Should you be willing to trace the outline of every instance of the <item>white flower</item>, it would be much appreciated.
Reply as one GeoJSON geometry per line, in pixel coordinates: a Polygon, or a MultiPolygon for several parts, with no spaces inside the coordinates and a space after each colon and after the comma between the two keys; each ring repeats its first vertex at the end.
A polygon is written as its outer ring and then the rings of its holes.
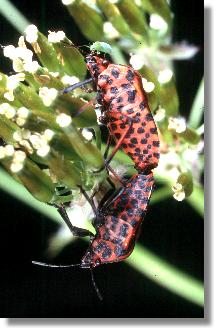
{"type": "Polygon", "coordinates": [[[25,125],[26,121],[26,119],[19,117],[15,119],[17,120],[16,121],[17,125],[21,127],[25,125]]]}
{"type": "Polygon", "coordinates": [[[43,134],[44,139],[47,141],[51,141],[55,133],[50,129],[46,129],[43,134]]]}
{"type": "Polygon", "coordinates": [[[88,129],[83,129],[82,132],[83,137],[88,141],[91,141],[93,137],[92,131],[91,133],[88,129]]]}
{"type": "Polygon", "coordinates": [[[58,94],[58,90],[54,89],[56,88],[51,88],[43,87],[39,89],[39,95],[41,98],[45,106],[50,107],[53,102],[56,98],[58,94]]]}
{"type": "Polygon", "coordinates": [[[14,90],[17,86],[20,81],[24,81],[25,79],[25,74],[23,73],[17,73],[19,74],[12,75],[8,77],[7,78],[7,89],[10,90],[14,90]]]}
{"type": "Polygon", "coordinates": [[[5,157],[5,148],[2,146],[0,146],[0,159],[4,159],[5,157]]]}
{"type": "Polygon", "coordinates": [[[145,59],[144,55],[140,55],[136,54],[134,55],[132,55],[129,61],[129,62],[134,69],[137,70],[141,69],[145,63],[145,59]]]}
{"type": "Polygon", "coordinates": [[[158,109],[155,114],[154,116],[154,120],[158,122],[159,121],[161,121],[165,118],[166,114],[166,110],[163,108],[158,108],[158,109]]]}
{"type": "Polygon", "coordinates": [[[75,0],[62,0],[62,2],[64,5],[68,5],[73,4],[71,3],[75,0]]]}
{"type": "Polygon", "coordinates": [[[156,14],[152,14],[151,16],[150,14],[150,24],[149,24],[152,29],[158,30],[162,30],[164,32],[167,30],[168,26],[168,25],[164,19],[160,16],[156,14]]]}
{"type": "Polygon", "coordinates": [[[30,25],[25,29],[26,39],[29,43],[35,43],[37,41],[38,35],[38,30],[36,26],[34,25],[30,25]]]}
{"type": "Polygon", "coordinates": [[[17,162],[14,163],[13,161],[11,165],[10,164],[10,169],[13,173],[17,173],[19,172],[23,169],[24,165],[23,163],[17,162]]]}
{"type": "Polygon", "coordinates": [[[15,58],[12,63],[13,69],[15,72],[20,72],[24,71],[23,61],[19,58],[15,58]]]}
{"type": "Polygon", "coordinates": [[[14,118],[16,114],[16,110],[12,107],[10,106],[5,112],[5,114],[6,118],[10,119],[14,118]]]}
{"type": "Polygon", "coordinates": [[[7,110],[11,108],[11,105],[8,103],[3,103],[1,104],[0,105],[0,114],[3,115],[4,115],[7,110]]]}
{"type": "Polygon", "coordinates": [[[18,107],[17,114],[20,118],[26,119],[28,117],[30,110],[25,107],[20,107],[19,109],[18,107]]]}
{"type": "Polygon", "coordinates": [[[168,83],[171,79],[173,75],[173,71],[169,69],[165,69],[161,71],[160,70],[158,77],[158,81],[162,84],[168,83]]]}
{"type": "Polygon", "coordinates": [[[3,48],[3,52],[4,56],[10,58],[12,60],[14,59],[15,55],[15,47],[13,45],[9,45],[3,48]]]}
{"type": "Polygon", "coordinates": [[[23,65],[24,71],[26,71],[30,73],[34,73],[38,70],[40,66],[38,62],[36,61],[31,61],[24,63],[24,67],[23,65]]]}
{"type": "Polygon", "coordinates": [[[153,91],[155,87],[155,84],[153,82],[149,82],[144,78],[142,78],[142,81],[143,87],[146,93],[149,93],[153,91]]]}
{"type": "Polygon", "coordinates": [[[179,183],[177,182],[173,185],[172,189],[174,192],[174,193],[173,197],[178,201],[183,201],[185,198],[185,194],[183,186],[179,183]]]}
{"type": "Polygon", "coordinates": [[[79,78],[78,78],[75,76],[64,75],[61,79],[62,83],[65,85],[72,85],[79,82],[79,78]]]}
{"type": "Polygon", "coordinates": [[[49,42],[53,43],[57,43],[62,41],[62,39],[63,41],[65,37],[65,33],[63,31],[59,31],[55,32],[49,31],[48,40],[49,42]]]}
{"type": "Polygon", "coordinates": [[[8,100],[9,101],[14,101],[14,98],[13,91],[9,91],[4,93],[4,98],[8,100]]]}
{"type": "Polygon", "coordinates": [[[47,144],[45,144],[45,145],[38,149],[36,153],[41,157],[43,157],[47,156],[50,151],[50,146],[47,144]]]}
{"type": "Polygon", "coordinates": [[[168,129],[171,130],[175,130],[177,134],[178,133],[181,133],[185,131],[186,129],[187,128],[185,119],[181,117],[182,118],[177,118],[171,117],[169,118],[168,129]]]}
{"type": "Polygon", "coordinates": [[[71,124],[72,120],[72,118],[68,115],[64,114],[66,113],[62,113],[58,115],[56,119],[56,121],[59,125],[61,127],[67,127],[71,124]]]}
{"type": "Polygon", "coordinates": [[[107,21],[107,23],[106,21],[103,25],[103,30],[105,34],[108,37],[106,38],[113,39],[118,38],[120,36],[118,31],[116,30],[112,24],[112,23],[107,21]]]}
{"type": "Polygon", "coordinates": [[[18,162],[16,163],[20,162],[19,163],[25,162],[24,161],[26,158],[26,153],[24,151],[18,150],[16,151],[15,151],[13,159],[13,162],[18,162]]]}
{"type": "Polygon", "coordinates": [[[13,145],[7,145],[3,148],[5,148],[5,156],[9,156],[7,157],[13,156],[15,150],[14,149],[13,145]]]}

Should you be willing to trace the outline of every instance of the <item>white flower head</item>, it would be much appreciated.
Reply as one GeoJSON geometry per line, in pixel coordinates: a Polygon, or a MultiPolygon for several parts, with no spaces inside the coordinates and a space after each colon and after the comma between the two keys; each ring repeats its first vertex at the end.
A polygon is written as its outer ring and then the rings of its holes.
{"type": "Polygon", "coordinates": [[[145,63],[145,59],[143,55],[134,54],[136,55],[132,55],[129,61],[129,62],[134,69],[137,70],[141,69],[145,63]]]}
{"type": "Polygon", "coordinates": [[[167,83],[171,80],[173,75],[173,71],[170,69],[165,69],[161,71],[160,70],[158,77],[158,79],[159,83],[163,84],[167,83]]]}
{"type": "Polygon", "coordinates": [[[187,128],[185,119],[182,117],[177,118],[173,117],[171,117],[169,118],[168,129],[171,130],[175,130],[177,134],[178,133],[181,133],[185,131],[186,129],[187,128]]]}
{"type": "Polygon", "coordinates": [[[38,37],[38,30],[36,26],[32,24],[30,25],[25,29],[26,39],[29,43],[35,43],[37,41],[38,37]]]}
{"type": "Polygon", "coordinates": [[[10,166],[10,170],[14,173],[18,173],[19,172],[23,169],[24,165],[22,162],[12,162],[10,166]]]}
{"type": "Polygon", "coordinates": [[[11,157],[12,156],[13,156],[15,151],[13,145],[8,145],[10,144],[7,145],[3,148],[5,148],[5,156],[11,157]]]}
{"type": "Polygon", "coordinates": [[[176,182],[173,186],[172,189],[174,193],[173,197],[178,201],[183,201],[185,199],[185,195],[184,188],[181,183],[176,182]]]}
{"type": "Polygon", "coordinates": [[[87,129],[83,129],[82,132],[83,137],[88,141],[91,141],[93,137],[93,136],[92,132],[87,129]]]}
{"type": "Polygon", "coordinates": [[[29,111],[30,113],[29,109],[28,109],[25,107],[20,107],[19,109],[18,107],[17,114],[20,118],[26,119],[29,115],[29,111]]]}
{"type": "Polygon", "coordinates": [[[79,82],[79,78],[75,76],[64,75],[61,79],[61,82],[65,85],[72,85],[79,82]]]}
{"type": "Polygon", "coordinates": [[[5,157],[5,148],[2,146],[0,146],[0,159],[4,159],[5,157]]]}
{"type": "Polygon", "coordinates": [[[107,21],[107,23],[106,21],[103,25],[103,30],[105,34],[108,37],[106,38],[113,39],[118,38],[120,36],[118,31],[115,28],[112,23],[107,21]]]}
{"type": "Polygon", "coordinates": [[[62,0],[62,3],[67,6],[68,5],[72,4],[74,0],[62,0]]]}
{"type": "Polygon", "coordinates": [[[49,31],[48,40],[51,43],[58,43],[62,41],[62,39],[63,41],[65,37],[65,33],[63,31],[59,31],[55,32],[49,31]]]}
{"type": "Polygon", "coordinates": [[[9,46],[6,46],[3,48],[3,52],[4,56],[10,58],[12,60],[14,59],[16,55],[15,54],[15,46],[11,45],[7,45],[9,46]]]}
{"type": "Polygon", "coordinates": [[[26,158],[26,153],[24,151],[18,150],[16,152],[15,150],[13,161],[16,162],[24,162],[24,161],[26,158]]]}
{"type": "Polygon", "coordinates": [[[24,63],[23,67],[24,71],[31,73],[34,73],[38,71],[36,70],[38,70],[40,66],[38,62],[36,61],[31,61],[24,63]]]}
{"type": "Polygon", "coordinates": [[[24,71],[23,61],[19,58],[15,58],[12,63],[13,69],[15,72],[20,72],[24,71]]]}
{"type": "Polygon", "coordinates": [[[155,84],[153,82],[149,82],[144,78],[142,78],[142,81],[143,87],[146,93],[149,93],[153,91],[155,87],[155,84]]]}
{"type": "Polygon", "coordinates": [[[64,113],[62,113],[58,115],[56,119],[56,121],[59,125],[61,127],[67,127],[71,124],[72,120],[72,118],[68,115],[64,113]]]}
{"type": "Polygon", "coordinates": [[[158,108],[158,109],[155,114],[154,116],[154,120],[158,122],[163,120],[165,118],[166,114],[166,110],[163,108],[158,108]]]}
{"type": "Polygon", "coordinates": [[[56,98],[58,94],[58,90],[57,90],[54,88],[43,87],[39,89],[39,95],[43,102],[45,106],[50,107],[53,102],[56,98]]]}
{"type": "Polygon", "coordinates": [[[45,144],[45,145],[38,149],[37,150],[36,152],[38,156],[43,157],[47,156],[50,151],[50,146],[47,144],[45,144]]]}
{"type": "Polygon", "coordinates": [[[168,25],[164,19],[162,17],[157,14],[154,14],[150,15],[150,24],[149,24],[151,28],[156,30],[160,30],[164,32],[167,30],[168,26],[168,25]]]}
{"type": "Polygon", "coordinates": [[[9,76],[8,78],[7,76],[7,89],[9,90],[13,90],[17,87],[19,82],[25,80],[25,74],[23,73],[17,73],[17,74],[9,76]]]}
{"type": "Polygon", "coordinates": [[[47,142],[51,141],[55,133],[54,131],[50,129],[46,129],[43,134],[43,138],[47,141],[49,141],[47,142]]]}

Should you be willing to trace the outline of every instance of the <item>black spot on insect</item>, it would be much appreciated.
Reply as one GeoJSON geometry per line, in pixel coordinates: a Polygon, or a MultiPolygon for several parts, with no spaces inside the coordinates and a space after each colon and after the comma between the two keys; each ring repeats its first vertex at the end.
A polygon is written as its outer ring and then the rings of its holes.
{"type": "Polygon", "coordinates": [[[139,117],[135,117],[134,119],[133,117],[133,123],[139,123],[140,122],[140,118],[139,117]]]}
{"type": "Polygon", "coordinates": [[[153,119],[151,114],[150,113],[145,116],[146,121],[152,121],[153,119]]]}
{"type": "Polygon", "coordinates": [[[121,146],[123,148],[127,148],[127,144],[126,143],[122,143],[121,146]]]}
{"type": "Polygon", "coordinates": [[[143,138],[142,140],[141,138],[141,144],[146,144],[147,143],[147,139],[143,138]]]}
{"type": "Polygon", "coordinates": [[[135,199],[131,199],[130,202],[132,206],[136,207],[138,203],[139,202],[135,199]]]}
{"type": "Polygon", "coordinates": [[[131,88],[131,84],[129,83],[125,84],[122,84],[121,87],[125,90],[130,89],[131,88]]]}
{"type": "Polygon", "coordinates": [[[155,128],[150,128],[150,132],[153,134],[157,134],[157,129],[155,128]]]}
{"type": "Polygon", "coordinates": [[[108,81],[109,79],[109,75],[106,75],[102,74],[98,77],[101,79],[108,81]]]}
{"type": "Polygon", "coordinates": [[[135,148],[135,152],[140,153],[140,148],[135,148]]]}
{"type": "Polygon", "coordinates": [[[143,190],[143,192],[150,192],[151,191],[151,187],[149,186],[150,187],[145,187],[143,190]]]}
{"type": "Polygon", "coordinates": [[[136,116],[139,117],[141,116],[140,112],[136,112],[136,116]]]}
{"type": "Polygon", "coordinates": [[[136,227],[137,223],[138,222],[134,219],[130,221],[130,223],[133,228],[136,227]]]}
{"type": "Polygon", "coordinates": [[[151,146],[153,145],[149,144],[147,146],[148,149],[151,149],[153,147],[151,146]]]}
{"type": "Polygon", "coordinates": [[[107,259],[111,256],[112,252],[111,248],[107,246],[103,252],[102,254],[102,258],[107,259]]]}
{"type": "Polygon", "coordinates": [[[122,224],[120,228],[120,236],[125,237],[127,236],[128,229],[128,225],[126,224],[122,224]]]}
{"type": "Polygon", "coordinates": [[[126,78],[128,81],[132,81],[134,79],[135,75],[131,70],[128,70],[126,77],[126,78]]]}
{"type": "Polygon", "coordinates": [[[112,94],[117,94],[118,92],[118,88],[116,87],[112,87],[111,86],[110,91],[112,94]]]}
{"type": "Polygon", "coordinates": [[[138,142],[136,138],[131,138],[130,142],[134,144],[137,144],[138,142]]]}
{"type": "Polygon", "coordinates": [[[129,148],[133,149],[135,146],[135,144],[129,143],[128,146],[129,148]]]}
{"type": "Polygon", "coordinates": [[[127,113],[130,114],[134,113],[134,112],[133,108],[129,109],[128,108],[127,113]]]}
{"type": "Polygon", "coordinates": [[[140,127],[137,129],[137,133],[141,134],[145,132],[145,130],[141,127],[140,127]]]}
{"type": "Polygon", "coordinates": [[[158,153],[153,153],[153,156],[158,159],[160,158],[160,154],[158,153]]]}
{"type": "Polygon", "coordinates": [[[95,252],[100,252],[102,249],[106,247],[106,244],[103,242],[99,242],[99,243],[95,248],[95,250],[94,248],[95,252]]]}
{"type": "Polygon", "coordinates": [[[118,78],[120,73],[118,72],[120,71],[114,68],[111,70],[111,74],[116,78],[118,78]]]}
{"type": "Polygon", "coordinates": [[[135,100],[136,95],[137,91],[135,90],[129,90],[128,92],[127,90],[128,97],[128,101],[129,103],[133,103],[135,100]]]}
{"type": "Polygon", "coordinates": [[[146,122],[142,122],[141,124],[144,128],[146,126],[146,122]]]}
{"type": "Polygon", "coordinates": [[[114,134],[117,139],[120,139],[121,138],[121,134],[120,133],[116,133],[114,134]]]}
{"type": "Polygon", "coordinates": [[[108,79],[107,81],[110,86],[113,82],[113,79],[108,79]]]}
{"type": "MultiPolygon", "coordinates": [[[[122,110],[122,109],[124,106],[123,105],[119,105],[118,107],[117,105],[117,110],[122,110]]],[[[123,118],[122,117],[122,119],[123,119],[123,118]]]]}
{"type": "Polygon", "coordinates": [[[149,138],[151,136],[149,135],[151,134],[147,133],[145,135],[146,138],[149,138]]]}
{"type": "Polygon", "coordinates": [[[144,101],[143,101],[139,104],[139,108],[142,110],[144,110],[146,106],[146,102],[144,101]]]}
{"type": "Polygon", "coordinates": [[[143,152],[143,154],[148,154],[148,149],[144,149],[143,152]]]}
{"type": "Polygon", "coordinates": [[[121,123],[120,126],[121,129],[125,129],[126,125],[125,123],[121,123]]]}
{"type": "Polygon", "coordinates": [[[121,103],[123,100],[123,98],[121,97],[117,97],[116,100],[117,103],[121,103]]]}
{"type": "Polygon", "coordinates": [[[160,144],[159,141],[154,141],[152,142],[153,146],[158,147],[159,147],[160,144]]]}
{"type": "Polygon", "coordinates": [[[109,240],[110,238],[110,236],[108,232],[105,232],[103,236],[104,241],[105,240],[109,240]]]}
{"type": "Polygon", "coordinates": [[[117,129],[117,125],[115,123],[111,123],[111,125],[110,125],[112,130],[115,131],[117,129]]]}
{"type": "Polygon", "coordinates": [[[115,254],[118,258],[119,257],[124,254],[124,252],[123,248],[119,245],[118,244],[115,248],[115,254]]]}

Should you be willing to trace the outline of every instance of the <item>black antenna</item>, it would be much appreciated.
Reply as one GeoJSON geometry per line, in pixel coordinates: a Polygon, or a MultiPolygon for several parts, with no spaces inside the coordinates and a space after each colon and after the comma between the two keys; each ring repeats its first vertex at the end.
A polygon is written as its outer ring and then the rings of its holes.
{"type": "Polygon", "coordinates": [[[95,290],[100,301],[104,300],[103,299],[103,298],[95,281],[95,280],[92,268],[89,268],[90,270],[92,282],[95,290]]]}
{"type": "Polygon", "coordinates": [[[57,268],[67,268],[74,267],[78,267],[81,265],[79,264],[72,264],[66,265],[48,264],[43,262],[33,261],[32,260],[32,264],[33,264],[44,267],[57,268]]]}

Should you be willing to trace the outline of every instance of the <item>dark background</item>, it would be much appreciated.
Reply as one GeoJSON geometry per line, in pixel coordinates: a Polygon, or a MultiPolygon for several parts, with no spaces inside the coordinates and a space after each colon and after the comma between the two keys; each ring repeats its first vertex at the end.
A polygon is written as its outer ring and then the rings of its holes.
{"type": "MultiPolygon", "coordinates": [[[[104,297],[104,301],[100,302],[95,293],[88,270],[72,269],[59,270],[35,267],[30,264],[33,259],[42,260],[49,235],[57,230],[57,225],[49,219],[24,205],[0,190],[0,209],[1,213],[0,232],[0,317],[14,317],[33,318],[48,317],[52,318],[95,317],[121,317],[166,318],[203,317],[203,309],[160,287],[124,263],[105,265],[95,270],[95,277],[104,297]]],[[[172,198],[150,207],[144,223],[139,242],[153,252],[181,270],[193,276],[199,280],[203,280],[203,220],[186,202],[178,203],[172,198]]],[[[190,61],[180,61],[176,63],[177,88],[180,96],[180,107],[181,113],[187,115],[203,73],[203,2],[197,1],[194,7],[194,2],[174,0],[171,5],[175,15],[174,34],[174,41],[180,41],[185,40],[198,46],[201,51],[190,61]]],[[[47,30],[63,30],[77,45],[87,42],[80,33],[66,9],[59,0],[45,1],[36,1],[20,0],[17,2],[13,1],[25,16],[43,32],[47,34],[47,30]]],[[[68,263],[79,262],[88,244],[80,240],[66,247],[54,262],[59,263],[68,263]]],[[[0,15],[1,27],[1,45],[16,44],[20,34],[0,15]]],[[[9,74],[11,69],[10,62],[1,57],[0,70],[9,74]]]]}

